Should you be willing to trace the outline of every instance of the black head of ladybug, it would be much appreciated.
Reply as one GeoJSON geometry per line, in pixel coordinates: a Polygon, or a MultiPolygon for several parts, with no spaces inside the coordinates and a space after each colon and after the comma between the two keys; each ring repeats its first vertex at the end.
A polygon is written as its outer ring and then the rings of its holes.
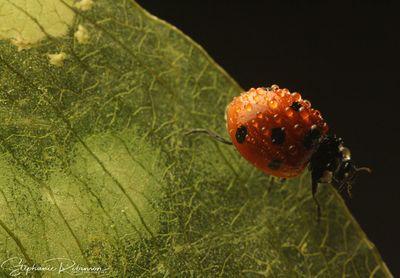
{"type": "Polygon", "coordinates": [[[346,188],[350,196],[350,191],[351,185],[355,178],[357,172],[362,171],[366,171],[370,172],[370,169],[365,167],[356,167],[351,157],[350,150],[343,145],[343,140],[335,135],[328,135],[323,138],[314,154],[312,155],[309,166],[312,174],[313,190],[316,189],[317,184],[323,182],[332,183],[340,189],[346,188]]]}

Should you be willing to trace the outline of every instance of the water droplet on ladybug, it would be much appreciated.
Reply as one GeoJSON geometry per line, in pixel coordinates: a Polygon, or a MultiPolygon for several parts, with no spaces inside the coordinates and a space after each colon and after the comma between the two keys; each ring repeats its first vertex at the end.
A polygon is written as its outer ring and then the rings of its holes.
{"type": "Polygon", "coordinates": [[[302,131],[301,126],[298,124],[296,124],[293,126],[293,130],[296,134],[300,134],[302,131]]]}
{"type": "Polygon", "coordinates": [[[262,133],[265,137],[269,137],[271,134],[271,130],[267,128],[265,128],[262,133]]]}
{"type": "Polygon", "coordinates": [[[271,109],[276,109],[278,106],[278,102],[274,100],[270,100],[268,104],[271,109]]]}
{"type": "Polygon", "coordinates": [[[258,92],[256,93],[260,95],[264,93],[265,89],[266,88],[259,88],[255,91],[258,92]]]}
{"type": "Polygon", "coordinates": [[[301,95],[297,92],[293,92],[291,95],[291,97],[293,102],[296,101],[300,101],[301,99],[301,95]]]}
{"type": "Polygon", "coordinates": [[[307,121],[309,117],[309,112],[307,110],[303,109],[304,110],[300,111],[300,115],[303,120],[307,121]]]}
{"type": "Polygon", "coordinates": [[[304,100],[304,104],[306,108],[310,108],[311,106],[311,102],[307,100],[304,100]]]}
{"type": "Polygon", "coordinates": [[[273,117],[274,122],[278,124],[282,123],[281,122],[281,116],[280,118],[279,114],[274,114],[273,117]]]}
{"type": "Polygon", "coordinates": [[[288,147],[288,151],[290,155],[296,155],[298,152],[295,146],[296,145],[291,145],[288,147]]]}
{"type": "Polygon", "coordinates": [[[326,122],[325,121],[322,125],[322,130],[325,132],[329,131],[328,130],[328,126],[326,122]]]}
{"type": "Polygon", "coordinates": [[[293,111],[294,110],[290,108],[292,107],[286,107],[285,110],[285,112],[288,117],[292,117],[294,113],[293,111]]]}
{"type": "Polygon", "coordinates": [[[279,86],[275,84],[274,83],[271,87],[272,90],[275,91],[279,89],[279,86]]]}
{"type": "Polygon", "coordinates": [[[252,105],[249,103],[245,105],[245,109],[250,112],[251,110],[252,112],[252,105]]]}

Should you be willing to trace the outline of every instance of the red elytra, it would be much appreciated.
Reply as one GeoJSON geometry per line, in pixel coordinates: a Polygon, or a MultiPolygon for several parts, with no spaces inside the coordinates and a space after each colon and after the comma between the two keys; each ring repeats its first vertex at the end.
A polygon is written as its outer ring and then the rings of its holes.
{"type": "Polygon", "coordinates": [[[328,128],[319,111],[312,108],[310,102],[302,99],[299,93],[291,93],[286,89],[280,89],[276,84],[268,88],[253,88],[237,97],[227,106],[227,128],[232,142],[245,159],[266,173],[279,177],[291,177],[299,175],[307,165],[318,144],[318,140],[327,134],[328,128]]]}

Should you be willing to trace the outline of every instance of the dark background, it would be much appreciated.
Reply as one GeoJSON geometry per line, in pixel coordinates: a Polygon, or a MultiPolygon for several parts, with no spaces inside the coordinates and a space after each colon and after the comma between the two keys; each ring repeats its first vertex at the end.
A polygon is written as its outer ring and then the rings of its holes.
{"type": "Polygon", "coordinates": [[[400,276],[400,187],[398,183],[399,161],[399,115],[400,71],[399,67],[400,35],[399,9],[394,3],[382,1],[338,4],[314,3],[309,2],[287,3],[280,1],[216,1],[140,0],[140,4],[152,13],[176,26],[205,48],[208,53],[246,90],[253,87],[277,84],[292,91],[298,91],[322,112],[331,129],[344,139],[346,144],[352,151],[353,158],[361,166],[367,165],[373,169],[372,175],[361,173],[353,187],[353,199],[346,199],[350,209],[372,242],[376,244],[389,268],[395,276],[400,276]]]}

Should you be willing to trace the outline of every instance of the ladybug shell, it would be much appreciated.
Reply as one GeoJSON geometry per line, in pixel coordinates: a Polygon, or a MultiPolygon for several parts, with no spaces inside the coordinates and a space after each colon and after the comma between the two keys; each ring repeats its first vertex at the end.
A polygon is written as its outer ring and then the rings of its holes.
{"type": "Polygon", "coordinates": [[[244,158],[266,173],[280,177],[291,177],[299,175],[307,165],[320,140],[326,135],[328,128],[319,111],[312,108],[310,102],[302,99],[300,93],[291,93],[286,89],[280,89],[276,84],[269,88],[253,88],[237,97],[227,106],[227,128],[232,141],[235,146],[244,158]]]}

